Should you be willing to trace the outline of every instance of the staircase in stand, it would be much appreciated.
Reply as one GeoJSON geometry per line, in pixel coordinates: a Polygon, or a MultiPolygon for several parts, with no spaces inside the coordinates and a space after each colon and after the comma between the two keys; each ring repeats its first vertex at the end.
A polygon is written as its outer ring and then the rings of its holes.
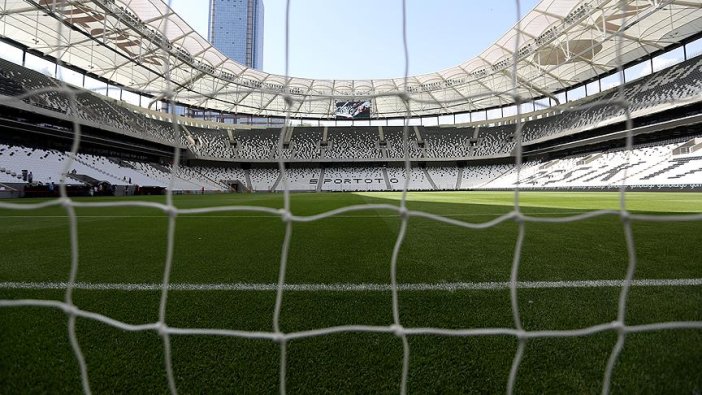
{"type": "Polygon", "coordinates": [[[383,177],[385,181],[387,190],[391,192],[392,188],[389,177],[387,172],[387,168],[383,167],[382,170],[383,177]]]}
{"type": "Polygon", "coordinates": [[[423,171],[433,190],[437,190],[439,189],[436,185],[433,180],[430,176],[427,169],[426,168],[422,168],[422,172],[423,171]]]}
{"type": "Polygon", "coordinates": [[[321,168],[320,174],[318,182],[316,191],[319,192],[321,192],[324,178],[325,170],[324,168],[321,168]]]}
{"type": "Polygon", "coordinates": [[[460,190],[461,189],[462,179],[463,175],[464,167],[459,167],[459,171],[458,173],[457,180],[455,188],[456,190],[460,190]]]}

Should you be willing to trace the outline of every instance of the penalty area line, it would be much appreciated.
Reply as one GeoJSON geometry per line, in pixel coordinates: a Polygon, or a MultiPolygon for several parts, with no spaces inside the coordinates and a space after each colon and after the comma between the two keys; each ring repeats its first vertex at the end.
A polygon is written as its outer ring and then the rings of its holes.
{"type": "MultiPolygon", "coordinates": [[[[452,291],[475,290],[504,290],[510,288],[511,282],[453,282],[449,283],[410,283],[398,284],[398,291],[452,291]]],[[[373,291],[388,292],[392,290],[391,284],[367,283],[333,283],[329,284],[313,283],[283,284],[283,291],[295,291],[314,292],[319,291],[342,292],[360,292],[373,291]]],[[[173,283],[167,287],[173,291],[277,291],[278,285],[273,283],[173,283]]],[[[525,289],[593,288],[610,287],[621,287],[625,284],[623,280],[583,280],[579,281],[517,281],[517,288],[525,289]]],[[[162,289],[162,284],[152,283],[101,283],[77,282],[73,284],[73,289],[82,290],[151,291],[158,291],[162,289]]],[[[632,281],[631,285],[637,287],[702,286],[702,278],[690,279],[641,279],[632,281]]],[[[65,282],[0,282],[0,289],[47,290],[62,290],[67,288],[69,284],[65,282]]]]}

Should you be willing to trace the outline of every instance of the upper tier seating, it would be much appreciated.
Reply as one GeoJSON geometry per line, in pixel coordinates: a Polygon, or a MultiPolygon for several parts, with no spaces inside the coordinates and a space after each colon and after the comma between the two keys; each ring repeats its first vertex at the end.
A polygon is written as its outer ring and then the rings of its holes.
{"type": "MultiPolygon", "coordinates": [[[[692,100],[699,100],[702,89],[702,55],[650,75],[628,83],[624,86],[625,98],[633,117],[659,109],[663,106],[667,108],[677,103],[686,103],[692,100]]],[[[572,133],[592,128],[612,121],[625,119],[625,111],[621,104],[617,102],[619,98],[619,91],[617,87],[601,94],[584,99],[578,103],[576,107],[558,115],[526,122],[523,129],[524,142],[527,142],[547,137],[572,133]]]]}
{"type": "Polygon", "coordinates": [[[264,130],[237,130],[235,133],[237,144],[237,150],[236,157],[244,159],[272,159],[276,157],[275,153],[277,152],[280,129],[268,129],[264,130]]]}
{"type": "MultiPolygon", "coordinates": [[[[384,133],[387,149],[386,148],[388,158],[404,158],[405,154],[403,143],[404,127],[384,127],[384,133]]],[[[411,158],[420,158],[424,156],[422,150],[419,146],[417,138],[413,127],[407,127],[407,144],[409,156],[411,158]]]]}
{"type": "Polygon", "coordinates": [[[460,158],[470,156],[470,140],[473,136],[474,128],[442,128],[436,127],[434,128],[427,128],[422,132],[422,136],[425,142],[425,149],[426,157],[431,158],[460,158]]]}
{"type": "Polygon", "coordinates": [[[328,144],[324,152],[324,158],[345,159],[364,158],[373,159],[381,157],[378,144],[379,137],[377,128],[329,128],[327,136],[328,144]]]}
{"type": "MultiPolygon", "coordinates": [[[[279,154],[278,145],[281,130],[277,128],[248,130],[235,129],[232,142],[226,130],[189,126],[176,130],[171,123],[155,119],[151,115],[133,110],[113,100],[87,90],[71,87],[71,92],[63,91],[62,83],[41,73],[0,59],[0,96],[23,96],[23,102],[128,134],[171,145],[186,146],[197,155],[208,158],[274,161],[280,157],[296,160],[400,159],[405,157],[402,126],[383,126],[383,140],[379,128],[374,126],[328,127],[325,142],[322,127],[295,127],[288,136],[282,137],[288,140],[279,154]],[[75,97],[76,103],[70,103],[70,97],[75,97]]],[[[414,126],[408,127],[407,156],[412,159],[450,159],[492,156],[507,156],[513,151],[520,137],[516,133],[516,124],[495,126],[463,127],[434,127],[414,126]]],[[[624,99],[633,117],[651,114],[674,106],[700,101],[702,97],[702,55],[628,83],[622,88],[624,99]]],[[[521,139],[524,144],[579,132],[623,121],[625,113],[619,95],[620,89],[616,88],[555,109],[559,114],[527,121],[523,124],[521,139]]]]}
{"type": "Polygon", "coordinates": [[[317,159],[321,157],[321,143],[323,135],[323,128],[313,127],[315,128],[297,128],[293,129],[292,136],[290,142],[291,149],[293,153],[291,158],[298,159],[304,159],[306,160],[317,159]]]}
{"type": "Polygon", "coordinates": [[[186,126],[187,131],[195,141],[195,145],[190,145],[191,149],[200,156],[216,158],[224,158],[226,159],[234,157],[234,152],[230,144],[227,132],[219,129],[208,129],[192,126],[186,126]]]}

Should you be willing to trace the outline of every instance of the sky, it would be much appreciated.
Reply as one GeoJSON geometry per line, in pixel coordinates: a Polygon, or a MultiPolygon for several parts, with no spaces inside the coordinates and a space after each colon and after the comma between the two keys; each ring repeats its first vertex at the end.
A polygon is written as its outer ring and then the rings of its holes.
{"type": "MultiPolygon", "coordinates": [[[[402,27],[402,0],[290,0],[289,41],[289,76],[328,79],[371,79],[403,77],[405,68],[402,27]]],[[[541,0],[406,0],[407,17],[406,21],[410,75],[430,73],[452,67],[477,56],[517,23],[516,1],[520,1],[522,16],[534,8],[541,0]]],[[[287,0],[263,0],[265,8],[263,70],[275,74],[285,74],[285,28],[287,0]]],[[[170,0],[170,4],[180,16],[206,39],[207,32],[208,0],[170,0]]]]}

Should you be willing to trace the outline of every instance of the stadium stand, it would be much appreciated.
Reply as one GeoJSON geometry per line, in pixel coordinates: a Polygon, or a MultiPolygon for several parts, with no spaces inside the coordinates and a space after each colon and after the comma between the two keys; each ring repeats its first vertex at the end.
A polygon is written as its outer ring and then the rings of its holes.
{"type": "Polygon", "coordinates": [[[323,128],[313,127],[307,128],[295,128],[292,133],[290,145],[293,151],[292,158],[307,160],[317,159],[321,157],[321,143],[323,135],[323,128]]]}
{"type": "Polygon", "coordinates": [[[275,158],[275,153],[277,150],[277,145],[280,129],[268,129],[264,130],[237,130],[235,137],[237,144],[236,157],[242,159],[270,159],[275,158]]]}
{"type": "Polygon", "coordinates": [[[434,182],[436,189],[441,190],[453,190],[457,189],[457,184],[459,172],[459,168],[455,166],[432,166],[427,168],[427,172],[430,179],[434,182]]]}
{"type": "MultiPolygon", "coordinates": [[[[384,129],[384,134],[387,147],[387,158],[397,158],[399,159],[404,158],[403,141],[403,127],[388,127],[384,129]]],[[[419,146],[419,143],[413,127],[408,127],[408,140],[409,158],[419,158],[424,157],[422,150],[419,146]]]]}
{"type": "Polygon", "coordinates": [[[385,177],[380,167],[375,166],[373,167],[333,167],[325,168],[323,178],[320,182],[322,191],[382,191],[388,189],[385,177]]]}
{"type": "Polygon", "coordinates": [[[466,166],[461,170],[460,189],[475,189],[509,171],[513,168],[513,165],[508,165],[505,164],[501,165],[466,166]]]}
{"type": "Polygon", "coordinates": [[[191,169],[193,170],[195,175],[200,174],[206,178],[218,184],[222,187],[226,189],[229,183],[238,182],[246,186],[246,189],[250,189],[250,186],[246,184],[246,173],[244,169],[231,166],[224,167],[204,166],[193,166],[191,169]]]}
{"type": "MultiPolygon", "coordinates": [[[[357,190],[399,190],[404,182],[404,169],[396,164],[382,161],[404,159],[402,126],[309,127],[298,126],[290,129],[284,138],[283,158],[298,161],[324,160],[333,163],[323,171],[319,166],[291,168],[288,173],[291,190],[320,191],[357,190]],[[376,165],[333,165],[334,160],[380,162],[376,165]]],[[[489,157],[509,160],[516,145],[516,124],[508,123],[500,125],[434,127],[408,126],[408,149],[411,160],[438,160],[429,166],[412,168],[410,176],[410,190],[486,189],[514,188],[516,181],[513,164],[472,164],[456,166],[443,161],[489,157]]],[[[610,188],[621,183],[626,172],[628,184],[642,186],[699,184],[701,163],[699,145],[693,144],[683,153],[671,153],[683,140],[634,149],[628,161],[617,150],[544,161],[527,161],[521,171],[520,185],[527,188],[610,188]]],[[[196,158],[229,161],[277,162],[280,128],[233,129],[232,140],[226,129],[214,129],[193,125],[181,125],[178,138],[171,124],[122,105],[113,100],[82,89],[72,88],[75,92],[77,117],[85,121],[173,146],[185,146],[196,158]]],[[[634,117],[649,115],[677,106],[699,102],[702,91],[701,56],[625,84],[624,91],[634,117]]],[[[618,89],[612,89],[563,106],[555,115],[528,120],[523,125],[523,140],[526,144],[577,133],[623,121],[623,110],[618,104],[618,89]]],[[[85,178],[68,177],[67,182],[82,185],[86,179],[118,185],[147,185],[166,187],[170,184],[170,167],[138,161],[79,154],[71,170],[85,178]]],[[[233,164],[229,167],[219,167],[206,163],[196,163],[193,167],[181,166],[173,187],[180,190],[228,190],[232,181],[252,191],[282,190],[282,184],[277,168],[260,167],[245,171],[233,164]]],[[[22,170],[31,171],[35,183],[58,182],[67,156],[65,151],[6,145],[0,147],[0,182],[24,182],[22,170]]],[[[0,95],[17,96],[36,89],[60,89],[58,80],[0,59],[0,95]]],[[[64,93],[39,91],[22,99],[26,103],[61,114],[70,114],[69,101],[64,93]]]]}
{"type": "MultiPolygon", "coordinates": [[[[414,167],[410,169],[409,182],[408,190],[434,190],[432,183],[425,169],[414,167]]],[[[402,190],[406,179],[405,174],[405,168],[397,166],[388,166],[387,169],[388,176],[390,180],[397,180],[397,182],[391,182],[391,190],[402,190]]]]}
{"type": "MultiPolygon", "coordinates": [[[[629,153],[622,149],[591,153],[544,161],[527,161],[520,170],[520,187],[538,189],[568,189],[615,188],[623,182],[627,185],[639,187],[702,186],[702,138],[683,138],[676,141],[638,146],[629,153]]],[[[286,170],[290,191],[342,191],[401,190],[405,180],[405,168],[398,165],[388,166],[330,166],[322,170],[318,167],[291,168],[286,170]]],[[[78,153],[70,169],[65,183],[72,185],[101,182],[117,185],[131,185],[169,187],[172,170],[171,166],[78,153]]],[[[409,190],[513,189],[517,181],[516,166],[507,164],[455,166],[445,164],[411,168],[409,190]]],[[[176,190],[198,191],[203,188],[209,191],[227,191],[232,183],[239,183],[252,191],[271,191],[284,189],[278,168],[253,168],[249,170],[250,184],[247,180],[247,171],[237,167],[205,165],[183,166],[179,168],[174,184],[176,190]]],[[[26,183],[23,173],[32,173],[33,182],[41,184],[58,183],[68,156],[66,152],[0,144],[0,182],[26,183]]]]}
{"type": "Polygon", "coordinates": [[[517,127],[513,124],[509,124],[507,125],[491,127],[479,128],[478,133],[478,143],[475,150],[475,156],[491,156],[501,154],[507,154],[513,149],[516,144],[514,141],[514,135],[517,127]]]}
{"type": "MultiPolygon", "coordinates": [[[[40,92],[33,93],[23,100],[29,104],[54,111],[66,114],[69,109],[69,102],[65,95],[60,94],[57,92],[45,91],[48,89],[55,89],[59,88],[59,84],[53,79],[35,71],[30,70],[0,58],[0,92],[5,95],[12,96],[19,96],[37,90],[40,92]]],[[[78,115],[83,115],[79,110],[78,115]]]]}
{"type": "Polygon", "coordinates": [[[425,149],[426,157],[431,158],[461,158],[470,156],[470,139],[473,137],[474,128],[426,128],[422,133],[425,143],[425,149]]]}
{"type": "MultiPolygon", "coordinates": [[[[142,181],[141,186],[157,186],[166,188],[170,186],[172,169],[171,165],[164,165],[135,161],[125,161],[120,166],[121,169],[133,169],[128,173],[135,174],[135,178],[132,178],[133,183],[137,180],[142,181]]],[[[196,172],[184,166],[180,166],[173,183],[174,183],[173,189],[187,191],[200,191],[203,187],[206,190],[223,190],[223,186],[208,179],[198,172],[196,172]]]]}
{"type": "MultiPolygon", "coordinates": [[[[136,113],[107,98],[85,90],[71,87],[75,91],[76,103],[75,110],[77,116],[81,119],[132,133],[138,135],[145,135],[172,144],[175,140],[174,132],[171,124],[152,119],[142,114],[136,113]]],[[[24,101],[29,104],[46,109],[68,115],[71,114],[70,101],[65,93],[40,90],[61,89],[60,83],[56,80],[40,73],[14,64],[5,60],[0,59],[0,94],[8,96],[19,96],[35,90],[40,91],[27,97],[24,101]]]]}
{"type": "Polygon", "coordinates": [[[336,159],[375,159],[381,157],[378,144],[379,137],[377,128],[366,128],[354,127],[352,128],[330,128],[328,131],[328,145],[324,152],[325,158],[336,159]]]}
{"type": "MultiPolygon", "coordinates": [[[[624,98],[628,105],[633,117],[644,115],[697,101],[702,91],[702,76],[700,72],[702,57],[698,56],[658,72],[625,84],[624,98]]],[[[594,95],[574,103],[577,107],[572,110],[565,111],[558,115],[526,122],[523,129],[524,142],[528,142],[555,136],[572,134],[606,124],[624,120],[624,110],[621,105],[617,103],[619,91],[616,87],[598,95],[594,95]]]]}
{"type": "MultiPolygon", "coordinates": [[[[189,126],[182,127],[180,135],[177,139],[172,125],[127,108],[110,99],[82,89],[73,88],[76,93],[78,118],[136,135],[147,136],[153,140],[186,146],[197,156],[224,159],[276,160],[280,128],[246,130],[235,130],[235,148],[230,143],[226,130],[189,126]]],[[[382,141],[377,127],[329,127],[327,141],[323,142],[323,127],[295,127],[283,151],[283,158],[300,160],[325,159],[358,159],[403,158],[402,127],[385,127],[382,141]]],[[[458,127],[408,127],[409,158],[423,158],[446,159],[508,155],[516,145],[516,125],[512,123],[498,126],[458,127]]],[[[627,84],[624,91],[633,116],[647,115],[668,108],[698,101],[702,92],[702,77],[699,70],[702,57],[697,57],[627,84]]],[[[618,104],[618,89],[612,89],[566,105],[555,115],[529,120],[524,123],[522,131],[524,144],[565,135],[570,135],[623,120],[623,109],[618,104]]],[[[16,96],[38,89],[57,89],[61,86],[57,80],[5,60],[0,60],[0,95],[16,96]]],[[[26,103],[64,114],[70,113],[69,101],[64,93],[40,91],[24,99],[26,103]]]]}
{"type": "MultiPolygon", "coordinates": [[[[313,192],[317,191],[318,183],[321,173],[321,168],[288,168],[285,172],[287,178],[288,190],[295,191],[302,191],[313,192]]],[[[281,179],[275,186],[275,191],[284,191],[284,185],[281,179]]]]}
{"type": "Polygon", "coordinates": [[[253,167],[250,171],[251,187],[252,191],[263,192],[269,192],[275,190],[275,185],[278,180],[279,182],[280,173],[277,168],[260,168],[254,169],[253,167]]]}
{"type": "Polygon", "coordinates": [[[229,138],[226,131],[215,129],[209,129],[193,126],[186,126],[182,128],[189,133],[193,140],[192,146],[195,153],[203,157],[230,159],[234,157],[234,152],[229,142],[229,138]]]}
{"type": "MultiPolygon", "coordinates": [[[[171,167],[135,161],[125,161],[115,158],[78,153],[68,172],[65,184],[72,185],[96,184],[102,182],[114,185],[132,185],[162,187],[169,187],[171,175],[171,167]]],[[[66,152],[16,146],[0,145],[0,166],[6,182],[27,182],[21,176],[23,171],[32,173],[33,182],[39,184],[59,183],[68,156],[66,152]],[[8,174],[11,178],[7,179],[8,174]]],[[[209,180],[207,176],[194,169],[182,166],[174,182],[174,190],[199,190],[203,187],[207,190],[222,190],[226,189],[220,184],[209,180]]]]}
{"type": "MultiPolygon", "coordinates": [[[[702,184],[700,173],[702,169],[702,151],[683,154],[674,154],[675,149],[680,143],[638,147],[629,152],[623,150],[615,150],[541,162],[526,162],[520,172],[520,186],[524,188],[561,188],[566,189],[615,188],[624,182],[628,185],[642,187],[687,185],[694,186],[702,184]]],[[[481,189],[510,189],[515,187],[517,180],[516,170],[512,168],[503,174],[481,185],[475,187],[481,189]]]]}

